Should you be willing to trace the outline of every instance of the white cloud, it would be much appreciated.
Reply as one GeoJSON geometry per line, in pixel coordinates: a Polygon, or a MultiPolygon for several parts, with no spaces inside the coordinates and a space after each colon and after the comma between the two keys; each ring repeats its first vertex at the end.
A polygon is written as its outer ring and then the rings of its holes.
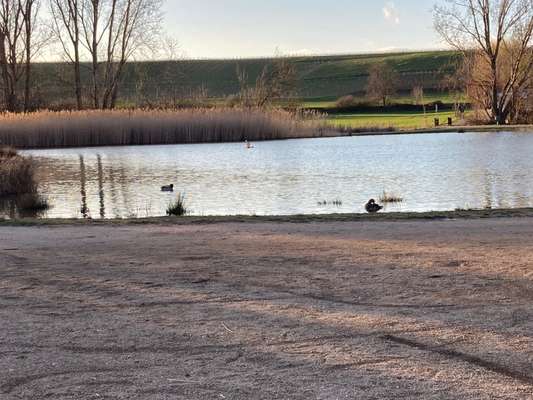
{"type": "Polygon", "coordinates": [[[400,19],[398,10],[397,10],[395,5],[394,2],[387,2],[383,8],[384,9],[382,9],[385,20],[393,23],[398,24],[400,23],[400,19]]]}

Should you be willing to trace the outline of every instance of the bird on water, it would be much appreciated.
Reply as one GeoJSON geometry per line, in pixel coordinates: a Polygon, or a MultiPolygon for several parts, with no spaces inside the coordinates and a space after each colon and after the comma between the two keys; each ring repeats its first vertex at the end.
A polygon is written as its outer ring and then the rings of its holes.
{"type": "Polygon", "coordinates": [[[164,186],[161,187],[161,191],[166,192],[173,192],[174,190],[174,185],[172,184],[164,186]]]}
{"type": "Polygon", "coordinates": [[[366,211],[369,213],[376,213],[383,209],[383,206],[380,205],[376,203],[374,199],[370,199],[366,205],[365,206],[366,211]]]}

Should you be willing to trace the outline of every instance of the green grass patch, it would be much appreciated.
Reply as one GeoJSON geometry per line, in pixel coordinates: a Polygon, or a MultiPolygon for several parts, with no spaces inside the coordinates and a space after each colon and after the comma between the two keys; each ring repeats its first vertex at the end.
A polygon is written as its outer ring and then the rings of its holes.
{"type": "MultiPolygon", "coordinates": [[[[454,94],[447,92],[431,91],[424,94],[423,103],[426,104],[440,102],[447,104],[453,104],[458,100],[462,102],[467,102],[466,96],[461,96],[458,98],[454,94]]],[[[330,97],[323,98],[303,99],[299,105],[304,108],[321,109],[328,110],[326,109],[336,108],[338,98],[330,97]]],[[[403,93],[395,96],[390,99],[391,104],[405,104],[412,105],[416,104],[415,98],[409,93],[403,93]]],[[[355,102],[366,102],[367,100],[364,95],[354,95],[355,102]]],[[[435,111],[433,109],[427,111],[435,111]]]]}
{"type": "Polygon", "coordinates": [[[402,130],[413,129],[421,129],[434,127],[434,119],[439,118],[441,126],[446,126],[448,117],[453,118],[454,123],[460,122],[453,111],[451,112],[429,112],[425,114],[422,112],[417,113],[409,112],[381,113],[363,113],[345,114],[331,115],[327,117],[326,121],[331,125],[335,127],[358,128],[373,127],[381,127],[386,128],[391,127],[402,130]]]}

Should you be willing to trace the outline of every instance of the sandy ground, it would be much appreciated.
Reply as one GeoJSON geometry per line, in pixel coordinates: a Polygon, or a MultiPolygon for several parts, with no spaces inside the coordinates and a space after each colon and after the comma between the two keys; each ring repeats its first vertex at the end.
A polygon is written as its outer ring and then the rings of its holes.
{"type": "Polygon", "coordinates": [[[227,223],[203,225],[0,227],[0,399],[533,399],[533,218],[437,221],[302,223],[227,223]]]}

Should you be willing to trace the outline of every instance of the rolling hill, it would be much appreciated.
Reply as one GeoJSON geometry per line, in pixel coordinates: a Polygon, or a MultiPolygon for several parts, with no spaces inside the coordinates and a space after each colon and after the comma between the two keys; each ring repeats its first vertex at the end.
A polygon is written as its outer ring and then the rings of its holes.
{"type": "MultiPolygon", "coordinates": [[[[416,84],[422,84],[427,91],[437,90],[443,74],[452,70],[454,61],[458,57],[457,53],[445,51],[421,52],[330,56],[296,57],[289,59],[295,64],[298,76],[298,92],[300,97],[304,99],[336,98],[348,94],[364,92],[370,65],[380,62],[389,62],[401,75],[400,90],[408,91],[416,84]]],[[[134,100],[140,96],[152,99],[164,97],[171,98],[184,98],[200,94],[213,98],[223,98],[238,92],[239,86],[236,71],[238,66],[246,71],[250,82],[254,82],[260,72],[272,59],[217,60],[192,60],[145,62],[132,62],[127,65],[121,88],[121,96],[125,101],[134,100]]],[[[73,97],[69,85],[70,68],[67,64],[53,63],[43,63],[35,66],[36,80],[38,84],[37,93],[46,101],[67,102],[73,97]]],[[[89,86],[88,70],[84,69],[83,81],[89,86]]]]}

